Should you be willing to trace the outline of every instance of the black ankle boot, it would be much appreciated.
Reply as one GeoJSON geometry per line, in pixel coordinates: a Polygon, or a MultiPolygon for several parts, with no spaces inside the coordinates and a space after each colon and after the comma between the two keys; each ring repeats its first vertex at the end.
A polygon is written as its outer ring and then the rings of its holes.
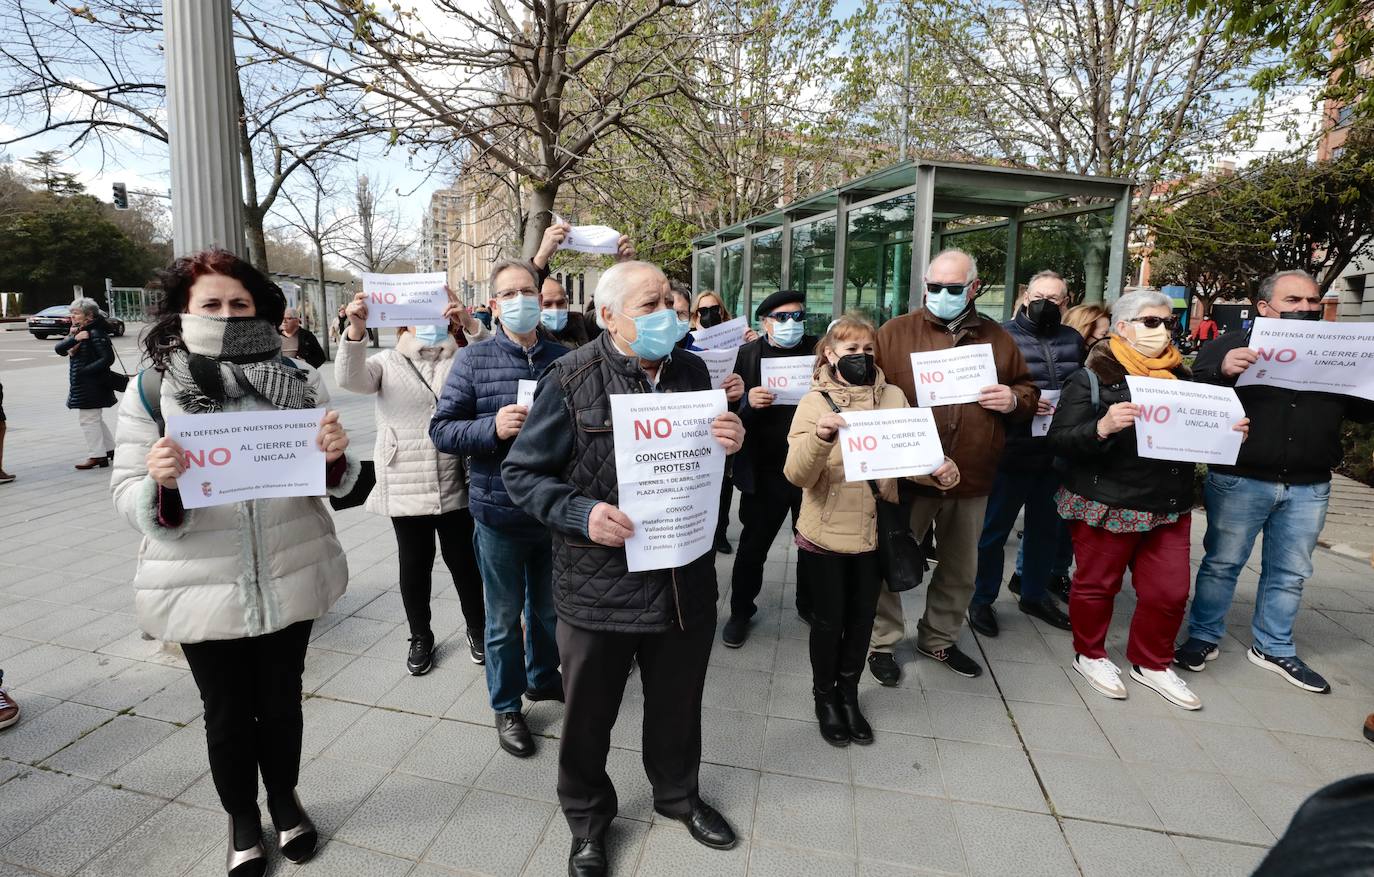
{"type": "Polygon", "coordinates": [[[850,733],[841,711],[838,693],[833,687],[829,690],[824,692],[812,689],[815,700],[815,707],[821,735],[830,744],[838,747],[847,746],[850,741],[850,733]]]}
{"type": "Polygon", "coordinates": [[[874,739],[873,730],[861,711],[858,702],[858,681],[859,673],[841,673],[837,689],[840,699],[840,712],[846,727],[849,739],[858,744],[865,745],[872,743],[874,739]]]}

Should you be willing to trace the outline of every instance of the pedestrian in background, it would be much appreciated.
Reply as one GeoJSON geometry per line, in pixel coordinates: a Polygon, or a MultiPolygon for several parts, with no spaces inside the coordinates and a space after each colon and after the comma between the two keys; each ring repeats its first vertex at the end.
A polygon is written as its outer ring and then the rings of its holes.
{"type": "Polygon", "coordinates": [[[1094,304],[1080,304],[1068,309],[1063,320],[1064,324],[1078,331],[1083,338],[1085,348],[1091,348],[1110,333],[1110,312],[1105,306],[1094,304]]]}
{"type": "Polygon", "coordinates": [[[296,308],[287,307],[280,329],[282,337],[282,355],[292,359],[301,359],[317,370],[328,360],[323,349],[313,333],[303,327],[296,308]]]}
{"type": "MultiPolygon", "coordinates": [[[[279,328],[286,303],[281,290],[249,263],[224,250],[209,250],[175,260],[159,277],[160,300],[143,345],[151,366],[125,396],[120,409],[112,490],[117,511],[143,535],[134,582],[136,615],[141,630],[157,640],[180,643],[202,699],[211,777],[230,823],[226,867],[231,877],[261,877],[268,861],[262,844],[257,777],[261,771],[279,847],[286,858],[299,864],[313,855],[319,836],[296,796],[303,739],[302,676],[313,621],[327,612],[347,588],[348,566],[328,508],[321,496],[258,499],[185,511],[177,480],[186,470],[182,447],[162,433],[166,418],[172,415],[306,409],[327,406],[329,395],[318,371],[282,361],[279,328]]],[[[315,440],[326,459],[325,482],[330,496],[345,496],[356,483],[361,464],[346,454],[348,439],[334,411],[325,413],[315,440]]]]}
{"type": "Polygon", "coordinates": [[[69,393],[66,407],[76,410],[88,450],[88,458],[74,467],[79,470],[108,467],[115,448],[114,439],[103,417],[103,410],[119,403],[109,381],[110,367],[116,361],[111,339],[111,328],[100,312],[97,303],[89,298],[80,298],[73,302],[70,310],[71,324],[70,334],[55,346],[55,353],[69,358],[69,393]]]}
{"type": "MultiPolygon", "coordinates": [[[[788,480],[803,491],[795,541],[800,553],[798,563],[811,569],[812,616],[809,639],[815,709],[822,737],[833,746],[873,743],[873,730],[859,709],[858,689],[882,583],[878,552],[875,487],[886,501],[898,502],[896,479],[861,482],[846,481],[842,451],[837,438],[847,412],[908,407],[901,389],[887,383],[874,358],[877,329],[865,320],[847,315],[835,321],[818,344],[812,388],[796,408],[790,431],[784,473],[788,480]]],[[[953,488],[959,479],[957,467],[949,458],[935,473],[912,480],[941,489],[953,488]]]]}
{"type": "Polygon", "coordinates": [[[5,438],[7,427],[7,423],[3,405],[4,394],[3,393],[3,384],[0,384],[0,484],[7,484],[13,482],[17,476],[5,471],[3,467],[3,459],[5,438]]]}
{"type": "MultiPolygon", "coordinates": [[[[1076,670],[1098,692],[1114,700],[1128,697],[1118,666],[1107,657],[1106,640],[1116,597],[1129,567],[1137,598],[1126,649],[1131,678],[1183,709],[1200,709],[1202,701],[1170,667],[1190,585],[1190,531],[1194,486],[1194,464],[1142,457],[1138,454],[1134,423],[1140,409],[1131,400],[1127,375],[1184,381],[1192,377],[1169,337],[1175,319],[1170,298],[1155,291],[1139,291],[1122,296],[1112,307],[1113,332],[1108,341],[1093,348],[1083,368],[1068,380],[1047,437],[1051,450],[1066,460],[1063,485],[1056,498],[1059,515],[1070,522],[1077,564],[1069,596],[1076,670]]],[[[1236,428],[1243,433],[1249,424],[1243,420],[1236,428]]]]}
{"type": "Polygon", "coordinates": [[[364,505],[368,511],[390,517],[398,545],[399,587],[410,633],[406,667],[412,675],[423,675],[433,666],[436,642],[432,625],[431,592],[436,540],[455,587],[464,619],[468,654],[476,665],[485,663],[485,619],[483,589],[473,544],[473,520],[468,508],[467,477],[462,457],[438,451],[429,437],[429,423],[460,346],[483,340],[491,333],[455,301],[446,308],[447,325],[412,326],[401,331],[395,347],[366,358],[368,309],[364,293],[359,292],[345,310],[349,323],[339,344],[334,370],[340,387],[361,394],[375,394],[377,430],[373,458],[377,481],[364,505]]]}

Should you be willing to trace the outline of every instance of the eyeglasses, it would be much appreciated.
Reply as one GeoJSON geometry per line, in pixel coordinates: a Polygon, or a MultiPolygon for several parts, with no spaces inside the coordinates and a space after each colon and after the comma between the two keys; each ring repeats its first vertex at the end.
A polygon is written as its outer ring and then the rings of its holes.
{"type": "Polygon", "coordinates": [[[780,322],[792,321],[799,322],[804,322],[806,318],[806,311],[794,311],[790,312],[773,312],[767,316],[780,322]]]}
{"type": "Polygon", "coordinates": [[[1176,316],[1164,317],[1150,316],[1132,318],[1129,322],[1142,323],[1146,328],[1153,329],[1160,327],[1162,325],[1172,330],[1177,326],[1178,320],[1176,316]]]}
{"type": "Polygon", "coordinates": [[[926,282],[926,291],[931,294],[936,294],[945,293],[959,295],[965,294],[970,284],[947,284],[932,282],[926,282]]]}
{"type": "Polygon", "coordinates": [[[532,297],[539,296],[539,291],[531,287],[520,287],[506,290],[496,291],[495,298],[499,301],[513,301],[517,296],[532,297]]]}

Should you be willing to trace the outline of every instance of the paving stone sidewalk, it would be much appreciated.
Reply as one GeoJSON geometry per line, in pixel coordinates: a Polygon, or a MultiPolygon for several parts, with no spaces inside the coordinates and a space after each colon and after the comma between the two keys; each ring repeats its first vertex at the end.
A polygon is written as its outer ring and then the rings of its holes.
{"type": "MultiPolygon", "coordinates": [[[[1104,700],[1072,673],[1070,637],[1019,613],[1005,595],[998,607],[1004,631],[996,640],[964,635],[960,645],[990,668],[979,680],[966,680],[901,648],[903,684],[890,690],[865,682],[860,698],[879,735],[874,746],[834,750],[819,738],[812,717],[805,627],[790,610],[795,568],[781,539],[767,563],[762,611],[745,648],[713,650],[704,709],[703,793],[731,819],[743,842],[725,854],[695,845],[680,825],[655,817],[640,760],[641,693],[631,678],[608,763],[622,802],[611,840],[618,875],[1037,875],[1248,874],[1305,796],[1331,780],[1374,769],[1374,750],[1359,732],[1374,703],[1374,584],[1368,562],[1320,549],[1297,629],[1300,650],[1335,686],[1331,696],[1308,695],[1244,661],[1259,555],[1244,573],[1221,659],[1188,680],[1205,700],[1201,712],[1185,713],[1132,682],[1126,702],[1104,700]]],[[[0,737],[0,874],[165,877],[222,875],[225,822],[208,773],[198,694],[181,657],[139,637],[129,587],[139,539],[111,510],[105,471],[75,472],[70,466],[84,455],[75,416],[64,408],[65,363],[0,373],[10,423],[4,463],[20,480],[0,488],[0,666],[25,715],[0,737]]],[[[564,873],[569,833],[556,805],[555,778],[561,704],[536,704],[528,711],[542,747],[524,762],[498,750],[481,671],[466,659],[456,598],[437,566],[435,626],[442,645],[437,669],[421,679],[405,674],[406,627],[396,584],[395,542],[388,521],[356,509],[336,516],[352,572],[348,593],[315,627],[306,668],[305,746],[300,795],[327,838],[316,860],[298,869],[273,856],[272,875],[556,875],[564,873]]],[[[371,400],[340,392],[335,399],[357,447],[371,454],[371,400]]],[[[1133,599],[1123,594],[1109,641],[1120,665],[1133,599]]],[[[905,598],[913,626],[925,592],[905,598]]],[[[730,558],[719,559],[721,582],[728,585],[730,558]]],[[[1194,561],[1205,524],[1194,521],[1194,561]]]]}

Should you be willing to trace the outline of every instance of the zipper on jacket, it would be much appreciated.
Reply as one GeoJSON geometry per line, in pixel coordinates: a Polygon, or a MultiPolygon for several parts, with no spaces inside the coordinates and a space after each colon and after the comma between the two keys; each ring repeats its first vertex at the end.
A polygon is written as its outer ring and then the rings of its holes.
{"type": "Polygon", "coordinates": [[[257,619],[260,629],[265,629],[265,600],[262,592],[263,586],[257,541],[256,500],[250,500],[247,504],[247,508],[249,521],[248,532],[252,562],[253,575],[258,603],[256,610],[257,619]]]}
{"type": "Polygon", "coordinates": [[[1047,340],[1036,336],[1047,364],[1050,377],[1050,386],[1046,389],[1060,389],[1061,383],[1058,378],[1057,367],[1057,362],[1052,353],[1051,348],[1047,340]]]}
{"type": "Polygon", "coordinates": [[[685,632],[685,622],[681,611],[678,588],[676,580],[676,568],[671,571],[671,577],[675,608],[678,617],[679,629],[685,632]]]}

